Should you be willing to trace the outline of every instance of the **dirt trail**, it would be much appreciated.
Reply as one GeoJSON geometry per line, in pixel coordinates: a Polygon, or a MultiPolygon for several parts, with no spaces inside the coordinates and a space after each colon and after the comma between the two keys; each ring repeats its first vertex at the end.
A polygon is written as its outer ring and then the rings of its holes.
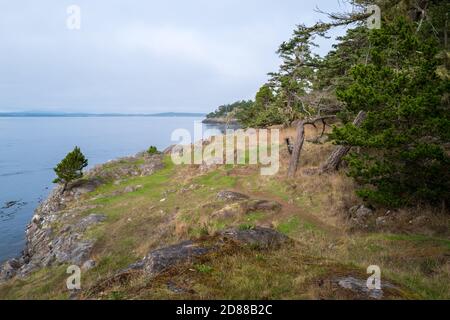
{"type": "Polygon", "coordinates": [[[328,235],[335,237],[343,236],[344,232],[343,229],[329,224],[325,222],[321,219],[314,215],[305,211],[304,209],[292,204],[278,196],[275,195],[268,192],[258,191],[260,192],[250,192],[245,188],[241,185],[241,181],[238,181],[237,185],[231,190],[237,192],[249,195],[252,198],[264,200],[275,201],[282,205],[281,211],[277,214],[277,218],[280,218],[296,216],[300,218],[301,220],[315,225],[324,231],[326,231],[328,235]]]}

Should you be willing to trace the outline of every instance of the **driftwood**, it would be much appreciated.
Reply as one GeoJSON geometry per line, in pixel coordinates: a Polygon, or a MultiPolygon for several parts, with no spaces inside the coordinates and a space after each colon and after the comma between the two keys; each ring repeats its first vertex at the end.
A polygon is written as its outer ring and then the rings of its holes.
{"type": "Polygon", "coordinates": [[[295,175],[297,170],[301,152],[305,138],[304,131],[305,125],[311,125],[315,127],[317,122],[321,121],[323,125],[322,136],[325,129],[326,123],[326,119],[335,118],[334,114],[329,116],[324,116],[318,117],[311,119],[306,119],[299,122],[297,128],[297,138],[296,138],[291,157],[288,170],[288,177],[292,179],[295,175]]]}
{"type": "MultiPolygon", "coordinates": [[[[350,151],[351,147],[349,146],[337,146],[333,152],[330,155],[326,162],[321,166],[320,171],[321,173],[325,173],[334,171],[338,170],[338,169],[343,157],[350,151]]],[[[357,127],[361,126],[362,122],[364,121],[366,117],[366,113],[364,111],[360,111],[352,123],[357,127]]]]}

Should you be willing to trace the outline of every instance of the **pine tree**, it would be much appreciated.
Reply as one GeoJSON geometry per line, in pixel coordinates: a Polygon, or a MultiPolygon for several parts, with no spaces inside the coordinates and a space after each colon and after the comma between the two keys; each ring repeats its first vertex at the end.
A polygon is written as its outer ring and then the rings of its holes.
{"type": "Polygon", "coordinates": [[[75,147],[73,151],[69,152],[66,156],[54,169],[57,177],[53,182],[63,184],[63,188],[62,193],[66,190],[68,183],[74,180],[81,178],[83,175],[82,170],[88,165],[88,161],[85,157],[81,151],[79,147],[75,147]]]}
{"type": "Polygon", "coordinates": [[[417,33],[417,25],[404,18],[398,18],[394,22],[386,23],[382,29],[372,31],[369,37],[370,47],[370,56],[367,64],[357,64],[351,71],[352,82],[336,94],[345,105],[346,112],[355,114],[361,110],[367,112],[367,118],[359,129],[350,123],[334,130],[333,137],[338,144],[359,147],[359,153],[353,152],[347,158],[349,165],[349,175],[355,178],[362,186],[358,193],[368,200],[378,203],[397,206],[421,203],[443,204],[450,199],[450,158],[446,148],[450,138],[450,112],[448,94],[450,90],[450,80],[439,76],[436,70],[441,63],[438,53],[440,49],[438,41],[432,37],[424,37],[417,33]]]}

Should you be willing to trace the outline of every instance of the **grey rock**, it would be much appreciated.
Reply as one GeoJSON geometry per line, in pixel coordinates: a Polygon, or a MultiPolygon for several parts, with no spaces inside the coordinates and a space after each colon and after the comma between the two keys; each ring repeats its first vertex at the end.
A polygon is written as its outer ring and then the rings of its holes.
{"type": "Polygon", "coordinates": [[[154,276],[174,266],[191,260],[195,258],[206,254],[212,251],[213,247],[203,247],[196,244],[192,241],[186,241],[175,245],[163,248],[150,252],[143,260],[144,265],[143,268],[145,273],[150,276],[154,276]]]}
{"type": "Polygon", "coordinates": [[[54,260],[50,259],[51,260],[47,263],[51,266],[54,262],[63,263],[69,263],[77,265],[82,265],[85,261],[89,259],[92,249],[94,245],[94,241],[88,240],[80,240],[81,236],[77,234],[72,234],[67,237],[59,238],[56,241],[53,248],[50,252],[46,257],[54,257],[54,260]]]}
{"type": "MultiPolygon", "coordinates": [[[[26,229],[26,245],[23,251],[19,268],[6,265],[0,266],[0,282],[15,275],[20,277],[24,277],[43,267],[64,263],[75,264],[81,266],[85,263],[86,268],[91,263],[89,260],[96,240],[86,240],[83,233],[92,226],[105,220],[105,216],[101,214],[93,214],[75,221],[81,212],[92,208],[76,206],[76,209],[65,210],[72,207],[72,203],[84,194],[94,191],[97,187],[106,182],[111,182],[123,179],[128,179],[133,176],[143,176],[151,174],[157,170],[164,167],[163,156],[159,154],[154,156],[142,155],[120,159],[97,166],[85,173],[84,178],[71,183],[63,194],[62,185],[57,185],[45,200],[36,208],[34,217],[26,229]],[[53,228],[55,224],[62,226],[57,233],[53,228]]],[[[134,186],[136,190],[143,186],[134,186]]]]}
{"type": "Polygon", "coordinates": [[[226,219],[238,216],[239,215],[241,211],[241,207],[237,204],[230,204],[232,205],[228,205],[221,209],[216,211],[211,214],[211,217],[221,219],[226,219]]]}
{"type": "Polygon", "coordinates": [[[339,278],[334,281],[340,286],[340,287],[351,291],[356,294],[361,298],[370,299],[374,299],[378,300],[383,298],[384,293],[383,290],[388,288],[393,289],[397,289],[396,287],[388,282],[384,281],[381,282],[381,289],[369,289],[367,286],[367,280],[358,279],[351,276],[339,278]]]}
{"type": "Polygon", "coordinates": [[[86,180],[82,179],[74,181],[73,183],[69,184],[67,188],[68,192],[72,193],[73,196],[78,197],[81,195],[91,192],[95,191],[96,188],[103,184],[102,180],[98,178],[93,177],[86,180]]]}
{"type": "Polygon", "coordinates": [[[357,206],[351,207],[349,211],[352,218],[363,219],[364,219],[372,215],[373,214],[373,210],[363,205],[359,205],[357,206]]]}
{"type": "Polygon", "coordinates": [[[217,199],[227,201],[237,201],[249,199],[249,198],[247,195],[236,192],[230,191],[220,191],[217,195],[217,199]]]}
{"type": "Polygon", "coordinates": [[[7,261],[0,267],[0,280],[3,281],[9,280],[11,278],[15,276],[21,266],[20,262],[16,259],[12,259],[7,261]]]}
{"type": "Polygon", "coordinates": [[[5,202],[3,207],[0,209],[8,209],[18,204],[20,202],[18,201],[9,201],[5,202]]]}
{"type": "Polygon", "coordinates": [[[223,245],[230,241],[238,245],[248,245],[266,249],[279,246],[289,241],[288,237],[272,229],[259,227],[249,230],[239,230],[231,229],[220,233],[210,239],[211,241],[206,244],[203,242],[185,241],[174,245],[151,251],[144,259],[135,263],[120,271],[117,275],[137,270],[142,271],[148,276],[153,277],[177,265],[192,261],[211,252],[220,250],[223,245]]]}
{"type": "Polygon", "coordinates": [[[83,271],[87,271],[95,267],[96,266],[96,262],[95,261],[91,259],[92,260],[88,260],[84,262],[81,268],[83,271]]]}
{"type": "Polygon", "coordinates": [[[128,186],[122,191],[125,193],[130,193],[135,191],[137,190],[133,187],[135,186],[128,186]]]}
{"type": "Polygon", "coordinates": [[[183,146],[179,145],[171,145],[163,151],[164,156],[165,155],[169,155],[174,154],[180,156],[184,155],[183,154],[183,146]]]}
{"type": "Polygon", "coordinates": [[[177,285],[177,284],[170,280],[167,283],[167,288],[174,293],[180,294],[185,293],[191,292],[189,291],[191,290],[187,290],[178,286],[177,285]]]}
{"type": "Polygon", "coordinates": [[[248,211],[255,211],[259,210],[266,211],[278,211],[282,208],[281,204],[275,201],[263,200],[251,200],[246,203],[247,212],[248,211]]]}
{"type": "Polygon", "coordinates": [[[232,229],[226,230],[220,233],[221,237],[225,239],[225,240],[230,239],[241,245],[246,245],[253,246],[266,249],[270,248],[277,247],[289,241],[288,237],[271,228],[257,227],[252,229],[244,230],[232,229]]]}
{"type": "Polygon", "coordinates": [[[377,226],[383,226],[387,224],[390,219],[388,218],[390,217],[383,216],[379,216],[381,217],[377,217],[376,221],[375,221],[377,226]]]}
{"type": "Polygon", "coordinates": [[[83,232],[93,225],[100,223],[106,220],[106,216],[102,214],[90,214],[89,216],[85,217],[78,222],[73,228],[75,230],[80,231],[78,232],[83,232]]]}

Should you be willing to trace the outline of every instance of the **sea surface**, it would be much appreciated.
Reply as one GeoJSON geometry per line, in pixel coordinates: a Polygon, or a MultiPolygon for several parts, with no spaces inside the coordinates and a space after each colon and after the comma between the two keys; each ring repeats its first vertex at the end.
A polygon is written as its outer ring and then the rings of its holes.
{"type": "MultiPolygon", "coordinates": [[[[178,141],[171,141],[171,134],[176,129],[187,129],[194,137],[194,122],[201,126],[201,118],[187,117],[18,117],[0,118],[0,263],[7,259],[19,256],[25,244],[25,229],[40,201],[45,199],[53,187],[52,181],[55,177],[53,169],[58,162],[75,146],[79,146],[89,161],[89,167],[120,157],[132,155],[144,150],[153,145],[162,150],[178,141]]],[[[216,126],[203,125],[202,129],[224,129],[216,126]]]]}

